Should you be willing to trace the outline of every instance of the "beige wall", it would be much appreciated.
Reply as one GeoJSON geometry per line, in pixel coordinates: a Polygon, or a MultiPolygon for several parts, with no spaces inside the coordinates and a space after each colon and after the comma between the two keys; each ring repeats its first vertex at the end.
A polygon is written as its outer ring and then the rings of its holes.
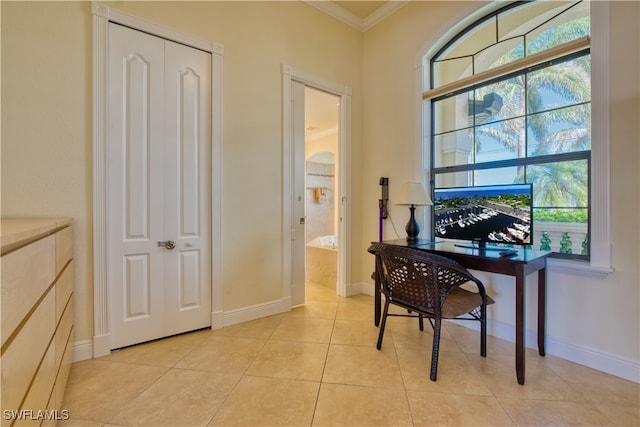
{"type": "Polygon", "coordinates": [[[2,49],[1,190],[2,216],[64,216],[73,218],[74,231],[76,340],[90,339],[93,335],[92,251],[92,228],[91,67],[91,32],[90,3],[59,3],[1,2],[2,19],[1,24],[2,49]]]}
{"type": "MultiPolygon", "coordinates": [[[[612,264],[615,272],[602,279],[574,275],[553,271],[548,276],[547,342],[549,347],[596,352],[598,356],[623,365],[627,362],[636,369],[640,360],[639,227],[639,140],[640,94],[638,69],[640,52],[638,26],[639,2],[612,2],[611,7],[611,79],[609,83],[611,92],[611,204],[612,264]]],[[[416,94],[420,89],[414,77],[417,56],[438,40],[441,35],[469,13],[483,6],[480,2],[411,2],[391,17],[365,34],[364,51],[363,141],[367,149],[363,150],[362,188],[363,200],[373,201],[379,197],[378,177],[387,176],[390,180],[390,214],[402,238],[408,215],[406,207],[393,205],[393,197],[403,182],[415,178],[415,145],[420,136],[416,110],[416,94]]],[[[513,282],[507,278],[477,273],[488,285],[488,290],[497,302],[490,310],[490,320],[513,325],[513,282]]],[[[363,238],[360,251],[364,251],[370,241],[377,239],[378,225],[376,215],[364,215],[363,220],[363,238]]],[[[363,263],[362,278],[368,278],[374,267],[372,257],[363,263]]],[[[385,239],[396,238],[390,223],[385,221],[385,239]]],[[[527,329],[535,331],[535,315],[529,315],[527,329]]],[[[535,301],[534,287],[528,291],[529,301],[535,301]]],[[[535,313],[536,304],[528,304],[528,313],[535,313]]],[[[370,203],[366,209],[375,210],[374,203],[370,203]]]]}
{"type": "MultiPolygon", "coordinates": [[[[281,230],[281,63],[353,89],[351,165],[353,236],[349,284],[369,283],[374,261],[365,249],[377,236],[378,177],[389,176],[393,195],[403,181],[414,178],[415,143],[419,135],[415,76],[416,56],[465,15],[483,5],[479,2],[413,2],[364,35],[301,2],[115,2],[110,5],[123,11],[224,45],[222,229],[224,310],[231,310],[280,299],[282,286],[281,230]]],[[[92,38],[90,2],[2,2],[2,216],[69,216],[75,219],[76,297],[76,341],[90,340],[93,334],[92,251],[92,38]]],[[[640,232],[637,219],[639,202],[638,101],[638,2],[612,4],[611,143],[612,256],[615,272],[603,280],[552,273],[549,278],[548,337],[638,365],[639,332],[638,251],[640,232]]],[[[512,287],[508,281],[489,277],[490,288],[498,301],[492,314],[497,320],[512,324],[512,287]]],[[[398,230],[402,231],[407,218],[406,209],[389,205],[398,230]]]]}
{"type": "MultiPolygon", "coordinates": [[[[222,181],[223,285],[225,311],[279,300],[282,296],[281,221],[282,131],[282,86],[281,63],[325,80],[352,88],[352,151],[359,152],[361,85],[361,33],[344,25],[302,2],[112,2],[111,6],[124,12],[224,45],[222,181]]],[[[92,21],[90,2],[3,2],[2,9],[2,216],[69,216],[75,220],[76,294],[76,341],[92,339],[93,334],[92,225],[92,21]]],[[[354,215],[360,215],[360,206],[354,206],[354,215]]],[[[358,176],[356,159],[355,183],[358,176]]]]}

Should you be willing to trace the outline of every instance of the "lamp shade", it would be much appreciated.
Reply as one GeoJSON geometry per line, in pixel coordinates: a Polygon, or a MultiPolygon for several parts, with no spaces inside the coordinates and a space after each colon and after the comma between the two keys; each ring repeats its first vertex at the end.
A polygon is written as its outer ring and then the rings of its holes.
{"type": "Polygon", "coordinates": [[[429,206],[433,204],[429,196],[426,192],[423,185],[418,182],[406,182],[402,185],[396,203],[398,205],[429,206]]]}

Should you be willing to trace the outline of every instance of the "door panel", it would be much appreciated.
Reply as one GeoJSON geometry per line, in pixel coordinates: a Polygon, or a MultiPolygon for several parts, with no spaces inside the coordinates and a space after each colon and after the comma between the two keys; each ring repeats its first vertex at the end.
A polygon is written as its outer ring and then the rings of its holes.
{"type": "Polygon", "coordinates": [[[172,153],[165,158],[166,233],[175,239],[176,249],[166,254],[172,261],[166,263],[166,327],[169,335],[211,325],[210,308],[211,294],[210,247],[210,231],[209,227],[210,209],[209,196],[210,192],[211,90],[211,58],[210,54],[175,43],[167,41],[165,45],[165,87],[166,105],[165,116],[166,152],[172,153]]]}
{"type": "Polygon", "coordinates": [[[109,192],[108,273],[111,307],[111,347],[116,348],[195,329],[210,325],[211,300],[210,243],[210,184],[211,98],[210,94],[211,54],[110,23],[109,36],[109,91],[108,182],[109,192]],[[174,249],[157,244],[166,241],[174,241],[174,249]]]}
{"type": "Polygon", "coordinates": [[[162,336],[164,295],[154,291],[155,284],[163,282],[163,254],[156,242],[164,237],[164,199],[162,170],[163,148],[162,143],[163,95],[164,79],[161,72],[164,61],[164,45],[160,39],[110,23],[109,62],[109,85],[108,186],[109,190],[108,237],[108,278],[111,295],[112,348],[125,346],[144,340],[162,336]]]}
{"type": "Polygon", "coordinates": [[[293,188],[291,236],[292,266],[292,288],[291,293],[293,306],[305,303],[305,201],[305,135],[304,131],[305,125],[305,84],[293,81],[291,89],[292,93],[292,117],[293,163],[292,168],[293,188]]]}

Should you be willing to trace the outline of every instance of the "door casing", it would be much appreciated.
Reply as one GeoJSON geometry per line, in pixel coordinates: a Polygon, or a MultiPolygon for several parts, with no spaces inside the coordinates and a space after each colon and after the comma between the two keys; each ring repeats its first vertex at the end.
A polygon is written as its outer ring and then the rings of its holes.
{"type": "Polygon", "coordinates": [[[94,323],[94,335],[91,348],[86,350],[86,354],[77,354],[76,359],[104,356],[110,354],[109,292],[107,278],[107,217],[108,205],[107,182],[107,128],[108,94],[107,90],[108,62],[108,22],[114,22],[211,53],[211,103],[211,198],[211,249],[212,301],[211,324],[213,329],[221,328],[223,323],[222,263],[221,254],[221,176],[222,70],[223,46],[208,40],[204,40],[121,12],[101,3],[92,3],[93,28],[93,213],[94,323]]]}
{"type": "Polygon", "coordinates": [[[290,309],[292,305],[292,247],[290,243],[292,239],[292,233],[291,226],[295,213],[293,209],[294,204],[293,175],[295,160],[293,133],[291,129],[293,128],[292,93],[292,82],[298,82],[310,87],[330,93],[340,98],[340,103],[338,133],[338,156],[339,160],[338,171],[337,200],[339,204],[338,241],[337,294],[341,296],[350,296],[353,292],[347,281],[351,277],[348,260],[351,244],[350,224],[351,220],[350,197],[350,134],[351,87],[343,86],[295,69],[283,63],[282,67],[283,93],[283,171],[282,208],[283,252],[282,256],[283,286],[282,293],[284,310],[290,309]]]}

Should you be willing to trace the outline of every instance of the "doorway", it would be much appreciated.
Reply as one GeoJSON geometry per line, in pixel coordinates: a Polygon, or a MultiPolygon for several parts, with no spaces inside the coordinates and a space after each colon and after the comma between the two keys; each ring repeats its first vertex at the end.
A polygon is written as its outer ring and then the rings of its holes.
{"type": "Polygon", "coordinates": [[[283,305],[285,310],[295,305],[305,304],[305,258],[307,233],[305,229],[307,225],[306,202],[307,197],[313,198],[314,191],[319,201],[329,195],[326,189],[323,197],[324,185],[307,186],[306,165],[307,156],[305,143],[307,128],[314,126],[306,120],[307,106],[305,100],[309,88],[309,96],[320,95],[327,95],[333,110],[333,118],[337,107],[337,123],[329,129],[325,129],[324,134],[334,134],[335,153],[334,166],[334,211],[335,253],[337,259],[336,274],[336,293],[341,296],[351,296],[351,291],[347,284],[350,273],[347,260],[350,246],[350,208],[349,204],[350,180],[348,175],[350,156],[350,114],[351,92],[349,87],[341,86],[293,69],[283,64],[283,99],[290,101],[283,103],[283,147],[283,241],[291,243],[283,245],[283,305]]]}
{"type": "Polygon", "coordinates": [[[339,155],[338,150],[340,97],[306,85],[305,90],[305,131],[304,135],[305,159],[304,167],[305,183],[305,283],[323,286],[337,292],[337,272],[339,248],[338,243],[338,205],[336,172],[339,168],[339,155]]]}

